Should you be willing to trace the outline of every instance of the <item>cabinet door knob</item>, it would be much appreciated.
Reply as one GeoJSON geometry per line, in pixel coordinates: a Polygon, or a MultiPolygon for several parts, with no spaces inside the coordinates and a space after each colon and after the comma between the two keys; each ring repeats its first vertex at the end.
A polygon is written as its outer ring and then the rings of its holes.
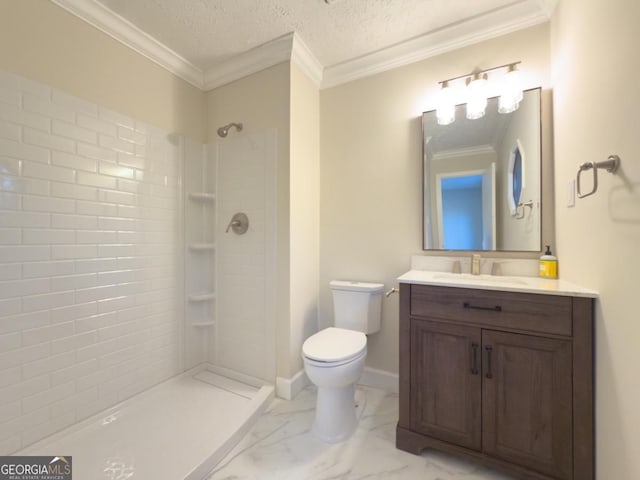
{"type": "Polygon", "coordinates": [[[471,345],[472,350],[471,367],[471,374],[474,375],[478,375],[479,372],[477,366],[477,360],[478,344],[474,341],[471,345]]]}
{"type": "Polygon", "coordinates": [[[487,369],[486,378],[489,379],[493,378],[492,369],[492,352],[493,348],[491,345],[487,345],[486,344],[485,349],[487,353],[487,369]]]}

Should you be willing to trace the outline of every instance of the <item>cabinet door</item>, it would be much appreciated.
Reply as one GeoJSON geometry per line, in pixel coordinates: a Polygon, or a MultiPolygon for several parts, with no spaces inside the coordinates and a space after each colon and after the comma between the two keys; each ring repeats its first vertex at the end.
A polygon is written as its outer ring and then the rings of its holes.
{"type": "Polygon", "coordinates": [[[483,451],[488,454],[560,479],[572,478],[572,349],[570,341],[484,330],[482,334],[483,350],[483,451]]]}
{"type": "Polygon", "coordinates": [[[420,320],[411,320],[411,430],[472,449],[481,450],[481,340],[480,329],[463,326],[420,320]]]}

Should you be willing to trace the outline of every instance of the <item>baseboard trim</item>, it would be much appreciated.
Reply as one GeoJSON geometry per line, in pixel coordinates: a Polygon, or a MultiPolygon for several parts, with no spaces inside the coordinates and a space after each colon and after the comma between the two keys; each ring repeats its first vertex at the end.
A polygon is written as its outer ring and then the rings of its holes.
{"type": "MultiPolygon", "coordinates": [[[[369,367],[365,367],[364,371],[361,378],[358,383],[359,385],[368,386],[381,389],[393,393],[398,393],[399,389],[399,378],[398,374],[393,373],[369,367]]],[[[300,370],[292,378],[276,377],[276,396],[288,400],[293,399],[302,389],[311,384],[304,370],[300,370]]]]}
{"type": "Polygon", "coordinates": [[[300,391],[310,384],[308,378],[302,369],[291,378],[276,377],[276,393],[277,397],[289,400],[293,399],[300,391]]]}
{"type": "Polygon", "coordinates": [[[393,373],[369,367],[365,367],[363,374],[358,384],[372,387],[382,389],[389,392],[398,393],[399,389],[399,378],[398,374],[393,373]]]}

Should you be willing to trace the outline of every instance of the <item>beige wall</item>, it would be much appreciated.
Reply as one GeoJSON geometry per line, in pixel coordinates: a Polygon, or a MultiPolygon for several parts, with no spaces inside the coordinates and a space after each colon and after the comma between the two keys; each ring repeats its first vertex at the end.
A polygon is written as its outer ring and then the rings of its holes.
{"type": "Polygon", "coordinates": [[[540,250],[540,211],[539,207],[540,199],[540,168],[538,160],[541,154],[540,139],[537,130],[540,123],[540,102],[536,97],[526,96],[521,103],[517,111],[512,113],[512,118],[498,148],[499,165],[497,179],[497,199],[503,199],[497,202],[498,249],[515,250],[540,250]],[[520,199],[520,203],[534,202],[532,210],[524,207],[518,211],[518,215],[524,215],[523,219],[512,215],[508,204],[505,200],[509,191],[508,170],[513,150],[518,140],[522,148],[524,187],[520,199]]]}
{"type": "Polygon", "coordinates": [[[213,90],[207,94],[208,127],[208,140],[211,144],[219,140],[216,133],[217,128],[232,121],[244,123],[243,134],[275,128],[278,136],[277,187],[278,192],[277,213],[277,326],[276,370],[279,377],[290,378],[303,368],[300,354],[303,341],[317,329],[317,305],[319,252],[319,89],[295,65],[285,62],[213,90]]]}
{"type": "Polygon", "coordinates": [[[637,115],[640,108],[640,59],[638,52],[640,5],[636,0],[594,1],[562,0],[552,19],[552,65],[554,85],[555,140],[558,256],[561,277],[600,291],[596,309],[596,462],[598,479],[640,479],[640,377],[637,364],[640,326],[637,302],[640,265],[640,141],[637,125],[637,115]],[[595,195],[576,201],[575,208],[567,208],[564,202],[566,183],[576,175],[578,165],[586,161],[601,161],[614,152],[622,158],[622,170],[615,176],[602,171],[599,176],[599,190],[595,195]]]}
{"type": "Polygon", "coordinates": [[[319,91],[315,84],[293,63],[291,67],[290,180],[290,302],[289,350],[288,371],[279,372],[280,376],[289,378],[303,368],[301,357],[302,344],[307,337],[316,332],[318,327],[317,314],[318,308],[319,250],[320,234],[319,230],[320,184],[319,91]]]}
{"type": "MultiPolygon", "coordinates": [[[[290,224],[289,213],[289,194],[290,175],[289,171],[290,131],[290,62],[285,62],[207,92],[207,105],[208,143],[214,143],[219,140],[216,132],[217,128],[230,122],[243,122],[243,134],[273,129],[277,130],[277,167],[276,171],[277,195],[277,246],[266,246],[275,252],[274,268],[277,272],[275,343],[276,372],[288,372],[289,352],[289,315],[290,301],[289,286],[290,282],[289,241],[290,224]]],[[[215,348],[211,348],[210,352],[215,356],[215,348]]]]}
{"type": "Polygon", "coordinates": [[[167,132],[183,134],[197,141],[203,141],[205,137],[205,105],[203,92],[49,1],[39,0],[18,1],[14,0],[0,0],[0,67],[156,126],[167,132]]]}
{"type": "MultiPolygon", "coordinates": [[[[522,59],[522,74],[525,87],[549,86],[549,25],[545,24],[449,53],[374,76],[322,91],[320,96],[321,152],[320,283],[320,322],[325,326],[333,321],[332,305],[328,282],[332,279],[342,279],[384,282],[386,289],[396,285],[395,278],[410,268],[410,255],[421,254],[422,227],[421,112],[432,109],[438,81],[471,71],[475,68],[487,68],[522,59]]],[[[398,342],[397,338],[398,296],[394,295],[383,301],[382,331],[369,337],[368,366],[397,373],[398,342]]]]}

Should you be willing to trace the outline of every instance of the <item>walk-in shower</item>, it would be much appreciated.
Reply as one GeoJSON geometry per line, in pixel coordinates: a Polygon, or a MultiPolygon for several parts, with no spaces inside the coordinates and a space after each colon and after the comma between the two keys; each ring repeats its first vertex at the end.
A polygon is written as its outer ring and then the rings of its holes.
{"type": "MultiPolygon", "coordinates": [[[[248,430],[272,398],[275,373],[276,292],[275,231],[276,131],[257,131],[207,144],[171,133],[124,114],[0,69],[6,128],[0,128],[0,218],[3,228],[0,252],[0,455],[45,455],[61,451],[73,458],[74,478],[121,480],[132,477],[159,480],[201,480],[248,430]],[[243,236],[224,234],[229,218],[243,209],[252,222],[243,236]],[[164,451],[173,454],[169,461],[159,461],[164,451]]],[[[233,127],[240,132],[241,123],[232,123],[219,129],[221,138],[233,127]]]]}
{"type": "Polygon", "coordinates": [[[235,123],[233,122],[221,127],[217,129],[217,133],[220,137],[225,138],[228,134],[229,130],[231,127],[235,127],[237,132],[238,132],[242,131],[243,127],[243,123],[235,123]]]}

